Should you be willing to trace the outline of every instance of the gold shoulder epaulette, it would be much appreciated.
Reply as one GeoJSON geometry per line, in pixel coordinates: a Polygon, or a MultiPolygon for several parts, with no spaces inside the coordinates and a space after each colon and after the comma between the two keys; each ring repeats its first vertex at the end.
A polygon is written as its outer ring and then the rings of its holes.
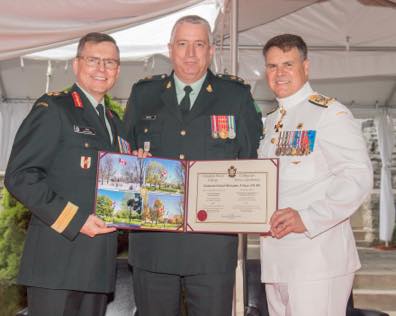
{"type": "Polygon", "coordinates": [[[34,106],[35,107],[48,107],[48,102],[44,101],[39,101],[35,103],[34,106]]]}
{"type": "Polygon", "coordinates": [[[139,80],[138,83],[148,82],[158,80],[162,80],[168,77],[168,75],[166,74],[160,74],[158,75],[148,76],[144,78],[139,80]]]}
{"type": "Polygon", "coordinates": [[[66,90],[62,91],[59,91],[47,92],[46,95],[51,97],[54,96],[59,96],[67,94],[69,92],[66,90]]]}
{"type": "Polygon", "coordinates": [[[330,97],[325,96],[320,94],[314,94],[309,97],[309,102],[316,105],[327,108],[331,103],[335,101],[335,99],[330,97]]]}
{"type": "Polygon", "coordinates": [[[266,114],[267,116],[275,112],[279,107],[280,106],[276,106],[268,112],[266,114]]]}
{"type": "Polygon", "coordinates": [[[223,79],[232,81],[242,83],[240,84],[244,84],[244,80],[243,79],[239,77],[234,75],[224,74],[216,74],[217,77],[223,79]]]}

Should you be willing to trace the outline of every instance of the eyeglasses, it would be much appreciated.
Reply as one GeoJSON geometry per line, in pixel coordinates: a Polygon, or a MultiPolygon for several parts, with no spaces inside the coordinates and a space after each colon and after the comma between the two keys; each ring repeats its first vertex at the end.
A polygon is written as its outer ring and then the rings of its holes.
{"type": "Polygon", "coordinates": [[[98,57],[86,56],[76,56],[79,58],[84,60],[88,67],[96,67],[100,66],[103,61],[104,68],[111,70],[113,70],[117,68],[119,66],[120,62],[119,60],[115,59],[105,58],[103,59],[98,57]]]}

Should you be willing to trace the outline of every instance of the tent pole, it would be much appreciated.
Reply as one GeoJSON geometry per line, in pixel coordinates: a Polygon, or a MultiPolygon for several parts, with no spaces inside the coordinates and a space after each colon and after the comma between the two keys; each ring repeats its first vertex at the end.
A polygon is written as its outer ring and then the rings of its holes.
{"type": "Polygon", "coordinates": [[[46,79],[46,85],[45,92],[48,93],[49,91],[50,83],[52,75],[52,65],[51,60],[48,60],[47,68],[46,79]]]}
{"type": "Polygon", "coordinates": [[[231,28],[230,32],[231,52],[231,74],[236,76],[238,73],[238,67],[237,63],[238,59],[238,14],[237,10],[238,4],[238,0],[231,0],[231,28]]]}
{"type": "Polygon", "coordinates": [[[396,81],[395,84],[393,86],[392,90],[389,95],[390,96],[386,99],[385,103],[385,107],[386,105],[387,107],[391,105],[390,104],[393,98],[396,93],[396,81]]]}
{"type": "Polygon", "coordinates": [[[3,79],[1,73],[0,74],[0,100],[3,101],[7,99],[7,95],[6,92],[4,85],[3,79]]]}
{"type": "MultiPolygon", "coordinates": [[[[245,264],[246,234],[241,234],[241,232],[238,236],[238,252],[237,265],[235,279],[234,313],[234,316],[243,316],[245,307],[245,264]]],[[[238,75],[238,0],[231,0],[231,15],[230,13],[231,21],[230,25],[231,61],[231,75],[238,75]]]]}

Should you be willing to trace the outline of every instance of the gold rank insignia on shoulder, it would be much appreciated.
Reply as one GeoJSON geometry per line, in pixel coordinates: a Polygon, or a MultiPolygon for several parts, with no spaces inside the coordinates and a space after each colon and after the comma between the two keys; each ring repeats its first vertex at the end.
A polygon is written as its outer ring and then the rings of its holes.
{"type": "Polygon", "coordinates": [[[244,80],[243,79],[239,77],[234,75],[224,74],[216,74],[217,77],[223,79],[225,79],[241,83],[242,84],[244,84],[244,80]]]}
{"type": "Polygon", "coordinates": [[[36,102],[35,107],[48,107],[48,103],[43,101],[41,101],[37,103],[36,102]]]}
{"type": "Polygon", "coordinates": [[[62,92],[54,91],[52,92],[48,92],[47,95],[50,96],[58,96],[62,94],[62,92]]]}
{"type": "Polygon", "coordinates": [[[147,76],[142,79],[141,79],[136,83],[142,83],[156,80],[160,80],[164,79],[168,77],[167,74],[161,74],[157,75],[151,75],[147,76]]]}
{"type": "Polygon", "coordinates": [[[327,108],[335,99],[318,94],[314,94],[309,97],[309,102],[316,105],[327,108]]]}

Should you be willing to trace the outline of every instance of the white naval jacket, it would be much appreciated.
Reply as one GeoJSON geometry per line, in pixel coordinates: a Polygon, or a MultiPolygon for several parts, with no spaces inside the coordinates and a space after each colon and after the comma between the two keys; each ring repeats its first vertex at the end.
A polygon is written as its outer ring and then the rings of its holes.
{"type": "MultiPolygon", "coordinates": [[[[298,210],[307,231],[301,234],[290,234],[279,240],[271,237],[261,237],[261,278],[264,283],[317,280],[350,274],[361,267],[349,219],[372,190],[372,169],[360,125],[345,106],[334,100],[323,106],[309,102],[309,97],[315,94],[307,82],[298,92],[291,96],[278,100],[279,105],[285,107],[286,113],[282,120],[282,131],[309,130],[316,130],[316,135],[313,151],[309,155],[293,156],[280,156],[279,187],[279,209],[289,207],[298,210]]],[[[278,140],[279,132],[275,131],[274,125],[278,122],[281,115],[278,108],[265,119],[265,135],[257,152],[260,158],[276,157],[275,152],[277,146],[274,139],[278,140]]]]}

